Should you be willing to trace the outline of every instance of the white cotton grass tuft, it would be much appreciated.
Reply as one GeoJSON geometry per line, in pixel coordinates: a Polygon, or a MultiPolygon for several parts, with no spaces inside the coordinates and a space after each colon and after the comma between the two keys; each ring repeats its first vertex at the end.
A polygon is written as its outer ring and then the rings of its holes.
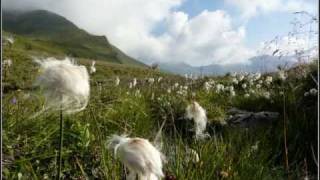
{"type": "Polygon", "coordinates": [[[200,160],[199,155],[196,150],[195,150],[191,148],[187,148],[186,151],[186,156],[185,160],[188,164],[190,162],[194,163],[198,163],[200,160]]]}
{"type": "Polygon", "coordinates": [[[135,77],[132,82],[132,87],[135,87],[137,84],[137,79],[135,77]]]}
{"type": "Polygon", "coordinates": [[[285,71],[284,70],[280,70],[278,73],[278,76],[280,80],[285,81],[287,77],[287,75],[285,71]]]}
{"type": "Polygon", "coordinates": [[[208,136],[208,134],[204,134],[204,132],[206,128],[207,122],[207,118],[205,109],[200,106],[196,101],[194,101],[189,105],[187,106],[186,111],[186,118],[191,119],[193,119],[195,128],[194,126],[196,137],[196,139],[202,139],[208,136]]]}
{"type": "Polygon", "coordinates": [[[119,86],[120,82],[120,78],[117,76],[115,80],[115,86],[119,86]]]}
{"type": "Polygon", "coordinates": [[[115,156],[119,158],[122,163],[129,169],[129,174],[127,179],[136,179],[137,174],[141,180],[160,180],[164,175],[162,170],[163,166],[163,162],[165,159],[162,153],[156,148],[147,140],[142,138],[130,138],[126,136],[113,135],[109,138],[108,143],[108,148],[113,150],[115,156]]]}
{"type": "Polygon", "coordinates": [[[89,99],[90,89],[89,80],[89,76],[86,67],[81,65],[77,65],[68,58],[66,58],[63,60],[58,60],[54,58],[49,58],[41,60],[37,59],[34,61],[41,66],[41,73],[37,79],[35,85],[40,87],[43,91],[46,99],[45,107],[44,111],[49,110],[62,110],[68,114],[78,112],[82,110],[87,106],[89,99]]]}
{"type": "Polygon", "coordinates": [[[90,74],[92,74],[96,72],[95,63],[95,61],[92,61],[92,63],[90,67],[90,74]]]}
{"type": "Polygon", "coordinates": [[[3,60],[3,66],[6,67],[10,67],[12,64],[12,60],[10,59],[7,59],[3,60]]]}

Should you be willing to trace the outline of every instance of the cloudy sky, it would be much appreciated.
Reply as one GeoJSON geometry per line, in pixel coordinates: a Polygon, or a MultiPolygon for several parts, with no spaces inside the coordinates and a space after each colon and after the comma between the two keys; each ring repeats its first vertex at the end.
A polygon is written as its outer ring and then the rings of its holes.
{"type": "Polygon", "coordinates": [[[149,64],[153,62],[185,62],[195,66],[206,65],[214,63],[223,64],[245,62],[249,58],[256,55],[263,42],[268,41],[279,35],[287,34],[292,28],[291,22],[294,17],[293,12],[303,10],[315,14],[318,10],[317,0],[6,0],[2,1],[4,9],[21,9],[25,10],[36,9],[45,9],[60,14],[73,22],[81,28],[98,35],[106,35],[110,42],[118,47],[128,54],[149,64]]]}

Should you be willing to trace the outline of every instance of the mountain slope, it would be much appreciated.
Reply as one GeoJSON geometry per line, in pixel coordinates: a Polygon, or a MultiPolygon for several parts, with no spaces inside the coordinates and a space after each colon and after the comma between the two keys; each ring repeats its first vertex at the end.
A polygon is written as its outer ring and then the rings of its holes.
{"type": "Polygon", "coordinates": [[[122,51],[110,44],[105,36],[94,36],[79,28],[74,24],[65,18],[49,11],[39,10],[26,12],[4,11],[3,14],[3,31],[9,32],[23,36],[33,40],[35,43],[46,44],[60,52],[70,56],[83,58],[105,60],[111,62],[122,64],[127,64],[141,66],[147,66],[142,63],[124,54],[122,51]]]}

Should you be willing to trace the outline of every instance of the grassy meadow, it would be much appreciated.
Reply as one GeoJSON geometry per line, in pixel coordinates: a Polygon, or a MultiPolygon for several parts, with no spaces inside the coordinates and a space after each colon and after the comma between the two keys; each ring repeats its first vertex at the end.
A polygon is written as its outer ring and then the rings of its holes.
{"type": "MultiPolygon", "coordinates": [[[[301,179],[305,178],[316,179],[317,171],[317,111],[317,94],[305,93],[318,86],[316,82],[318,59],[309,64],[302,64],[285,71],[287,77],[282,81],[277,73],[265,74],[250,83],[250,74],[245,75],[238,84],[234,84],[232,74],[218,77],[206,77],[194,79],[170,74],[146,68],[97,61],[95,73],[90,75],[90,100],[86,109],[78,113],[64,116],[63,179],[102,179],[119,180],[125,178],[125,170],[119,160],[113,156],[113,151],[108,150],[106,144],[108,137],[113,134],[126,134],[132,137],[142,137],[153,141],[161,125],[165,121],[162,137],[163,147],[161,151],[166,155],[168,161],[164,166],[164,172],[180,180],[242,179],[247,180],[301,179]],[[234,107],[252,112],[269,111],[281,113],[276,120],[266,125],[246,128],[231,125],[225,120],[229,117],[228,110],[234,107]],[[192,121],[184,118],[186,108],[195,99],[207,112],[208,119],[207,132],[211,135],[208,139],[196,141],[193,137],[192,121]],[[193,161],[189,152],[190,147],[198,153],[199,161],[193,161]],[[137,78],[137,85],[130,88],[129,83],[137,78]],[[272,82],[266,83],[266,76],[272,76],[272,82]],[[218,84],[223,85],[225,90],[218,90],[218,84]],[[120,78],[120,85],[115,84],[116,77],[120,78]],[[230,93],[230,86],[234,87],[234,94],[230,93]],[[241,84],[246,84],[245,89],[241,84]]],[[[52,45],[31,41],[23,37],[16,36],[14,45],[3,48],[3,59],[12,59],[12,65],[3,68],[3,106],[2,110],[3,124],[3,178],[8,179],[55,179],[57,172],[57,161],[59,142],[59,112],[46,112],[34,117],[43,107],[45,101],[39,89],[33,87],[33,83],[39,74],[39,67],[32,61],[33,57],[43,57],[47,56],[64,57],[63,51],[50,51],[52,45]],[[32,47],[25,45],[31,43],[32,47]]],[[[77,58],[78,63],[90,67],[91,59],[77,58]]]]}

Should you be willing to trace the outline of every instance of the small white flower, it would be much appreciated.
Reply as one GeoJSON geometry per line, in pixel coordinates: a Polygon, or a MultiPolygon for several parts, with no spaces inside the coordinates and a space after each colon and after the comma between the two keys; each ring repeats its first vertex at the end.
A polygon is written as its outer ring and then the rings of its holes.
{"type": "Polygon", "coordinates": [[[239,76],[238,77],[238,81],[241,81],[245,78],[243,77],[245,76],[241,75],[239,76]]]}
{"type": "Polygon", "coordinates": [[[237,95],[236,94],[235,91],[230,91],[230,95],[233,96],[237,95]]]}
{"type": "Polygon", "coordinates": [[[254,80],[256,80],[256,81],[260,79],[261,75],[261,73],[258,73],[254,74],[254,80]]]}
{"type": "Polygon", "coordinates": [[[270,92],[264,92],[263,95],[266,99],[270,99],[270,92]]]}
{"type": "Polygon", "coordinates": [[[273,80],[272,76],[267,76],[265,80],[267,83],[271,83],[273,80]]]}
{"type": "Polygon", "coordinates": [[[253,93],[254,95],[255,91],[254,89],[250,89],[249,91],[252,95],[253,93]]]}
{"type": "Polygon", "coordinates": [[[164,78],[160,77],[159,77],[157,81],[158,81],[158,83],[164,78]]]}
{"type": "Polygon", "coordinates": [[[243,95],[245,96],[244,97],[248,98],[249,97],[251,96],[247,93],[243,95]]]}
{"type": "Polygon", "coordinates": [[[153,79],[155,78],[149,78],[148,81],[150,84],[153,84],[155,80],[153,79]]]}
{"type": "Polygon", "coordinates": [[[217,84],[216,87],[216,92],[219,93],[222,91],[224,91],[224,85],[222,84],[217,84]]]}
{"type": "Polygon", "coordinates": [[[244,84],[242,84],[242,88],[245,89],[247,88],[247,86],[244,82],[244,84]]]}
{"type": "Polygon", "coordinates": [[[309,92],[305,92],[304,94],[305,98],[307,96],[309,96],[309,92]]]}
{"type": "Polygon", "coordinates": [[[193,149],[189,148],[186,150],[186,162],[188,163],[190,162],[194,163],[198,163],[200,160],[198,153],[193,149]]]}
{"type": "Polygon", "coordinates": [[[167,90],[167,93],[171,94],[169,93],[171,93],[171,89],[169,87],[167,90]]]}
{"type": "Polygon", "coordinates": [[[18,180],[22,179],[22,173],[20,171],[18,174],[18,180]]]}
{"type": "Polygon", "coordinates": [[[12,64],[12,60],[10,59],[5,59],[7,60],[3,60],[3,66],[6,67],[10,67],[12,64]]]}
{"type": "Polygon", "coordinates": [[[174,86],[176,88],[180,87],[179,86],[179,83],[175,83],[174,86]]]}
{"type": "Polygon", "coordinates": [[[120,79],[117,75],[115,82],[115,86],[118,86],[120,83],[120,79]]]}
{"type": "Polygon", "coordinates": [[[256,88],[260,89],[261,88],[261,84],[256,84],[256,88]]]}
{"type": "Polygon", "coordinates": [[[209,92],[212,86],[207,82],[205,82],[204,85],[205,90],[208,92],[209,92]]]}
{"type": "Polygon", "coordinates": [[[316,96],[318,91],[316,90],[318,89],[313,88],[311,89],[310,89],[309,93],[314,96],[316,96]]]}
{"type": "Polygon", "coordinates": [[[132,83],[132,87],[135,87],[137,84],[137,80],[138,79],[134,78],[132,83]]]}
{"type": "Polygon", "coordinates": [[[286,80],[287,76],[285,71],[284,70],[280,70],[278,73],[278,75],[279,79],[283,81],[286,80]]]}
{"type": "Polygon", "coordinates": [[[95,63],[95,61],[92,61],[92,63],[90,67],[90,74],[92,74],[96,72],[95,63]]]}
{"type": "Polygon", "coordinates": [[[232,81],[234,84],[238,84],[238,80],[235,78],[233,78],[232,81]]]}
{"type": "Polygon", "coordinates": [[[131,81],[129,84],[129,89],[132,89],[133,85],[131,81]]]}

